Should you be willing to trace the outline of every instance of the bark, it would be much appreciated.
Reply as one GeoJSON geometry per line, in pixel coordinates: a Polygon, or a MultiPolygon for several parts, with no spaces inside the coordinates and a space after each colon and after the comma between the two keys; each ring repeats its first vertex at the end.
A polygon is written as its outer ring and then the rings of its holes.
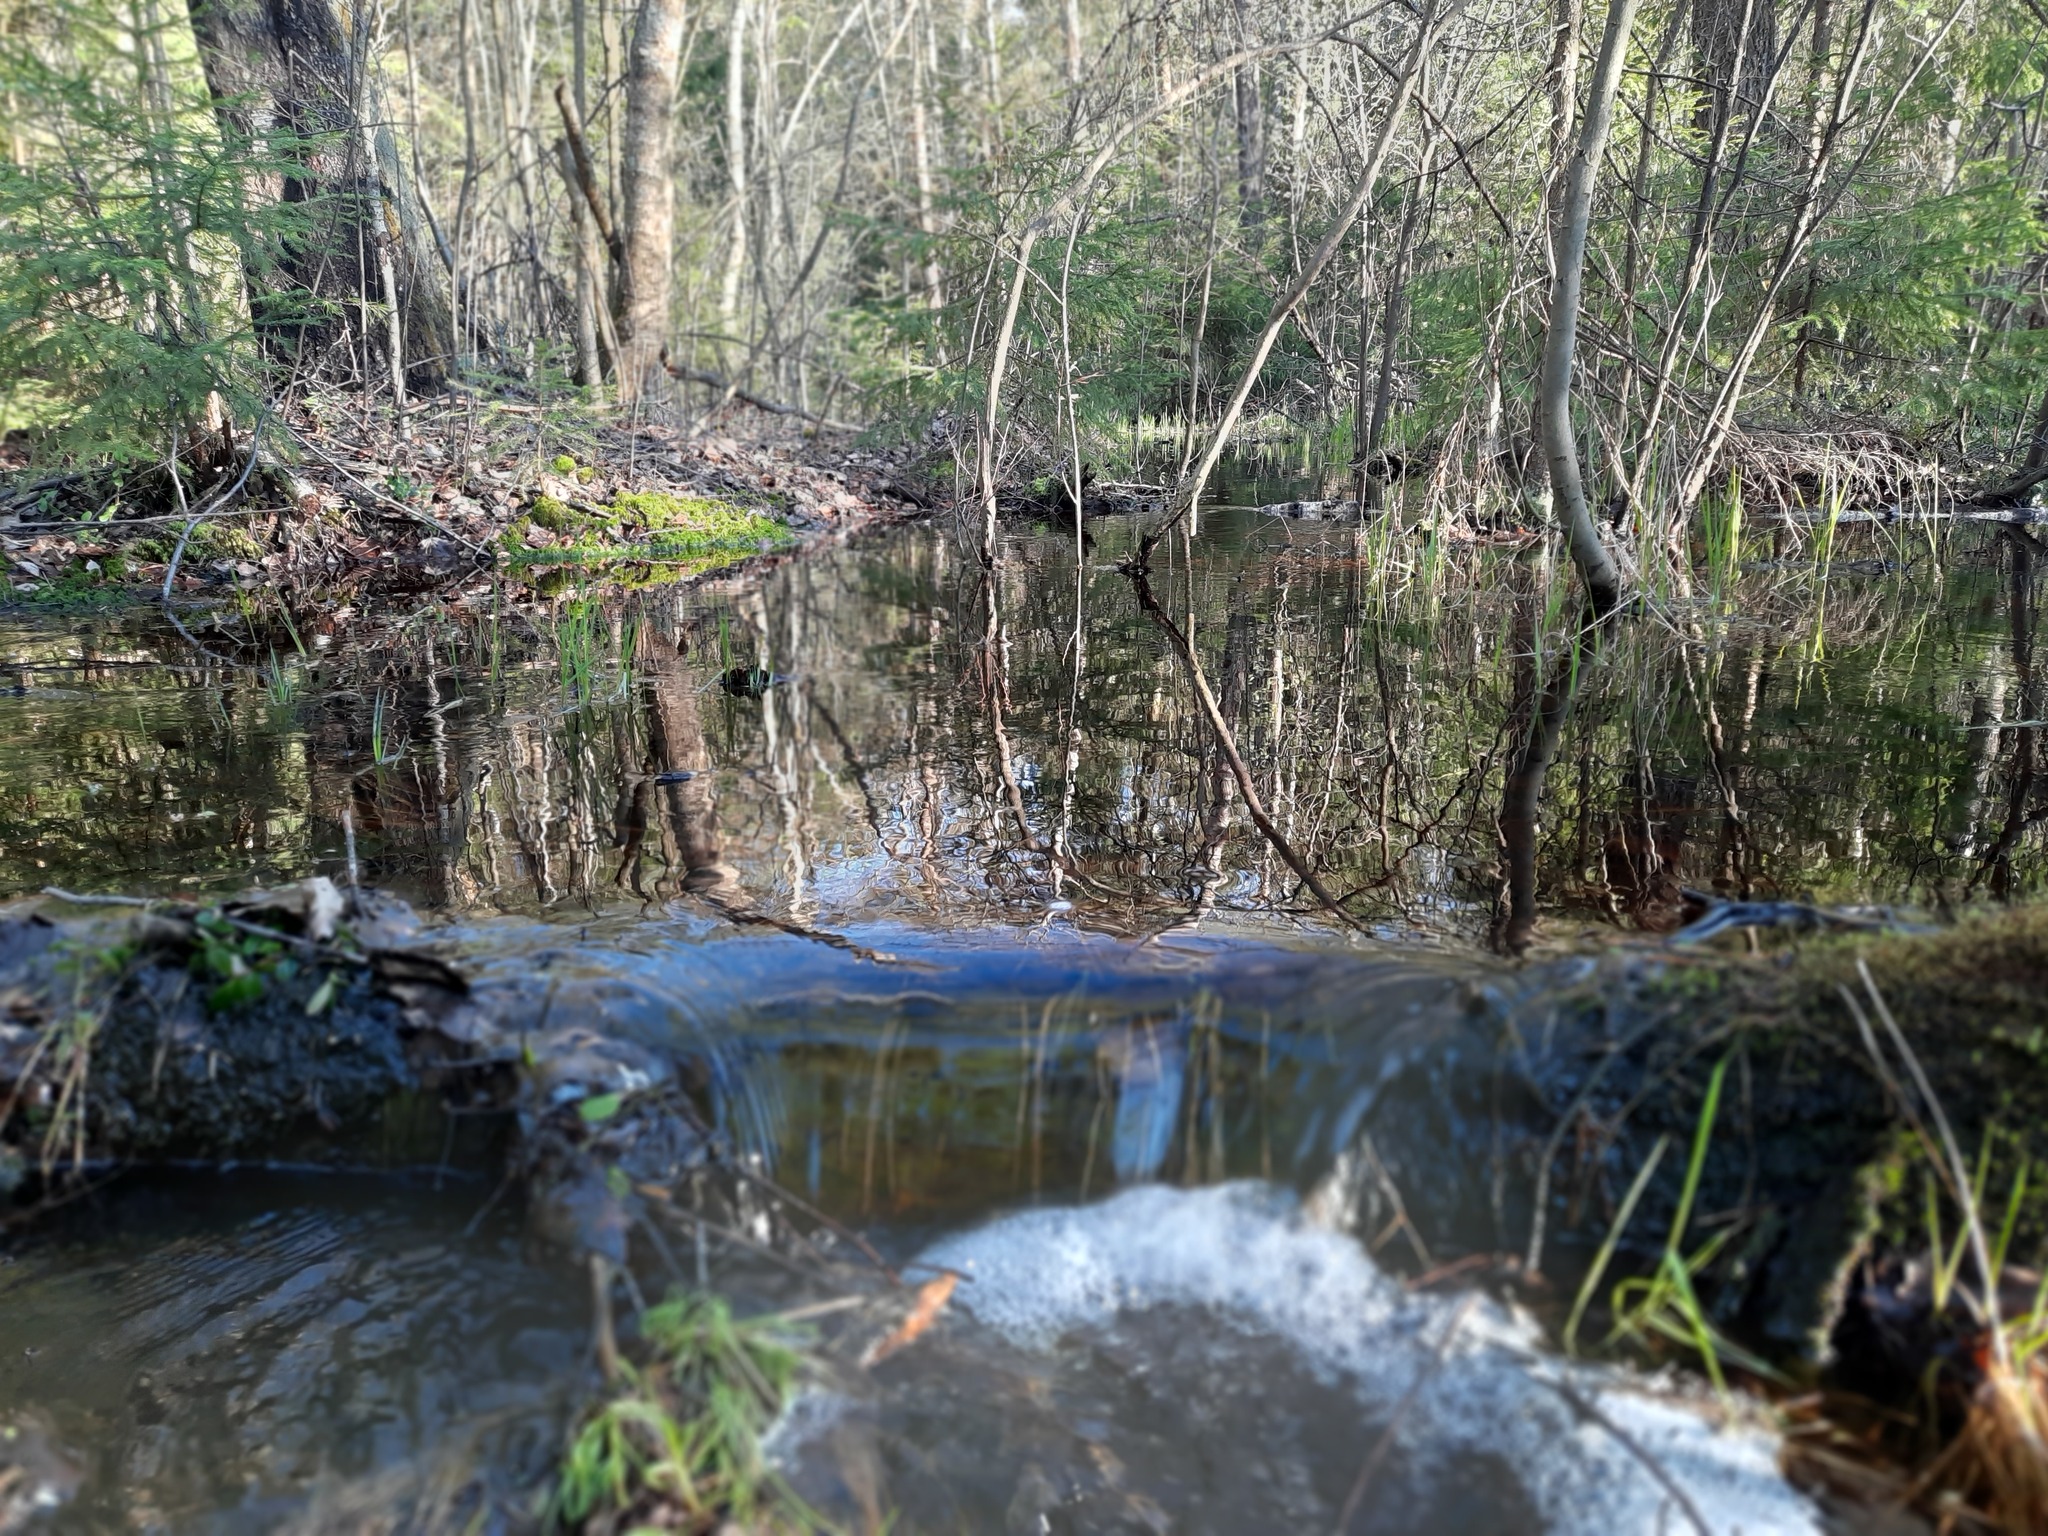
{"type": "Polygon", "coordinates": [[[740,290],[747,258],[748,159],[744,88],[745,68],[745,37],[748,20],[747,0],[735,0],[728,36],[725,152],[732,199],[732,225],[721,291],[721,309],[727,331],[736,338],[740,332],[740,290]]]}
{"type": "Polygon", "coordinates": [[[1771,0],[1698,0],[1692,11],[1694,42],[1710,92],[1703,106],[1717,120],[1746,118],[1761,110],[1767,97],[1769,75],[1777,48],[1777,16],[1771,0]]]}
{"type": "Polygon", "coordinates": [[[1266,162],[1262,94],[1259,75],[1255,65],[1239,67],[1234,84],[1238,176],[1241,222],[1248,229],[1255,230],[1263,224],[1266,198],[1266,162]]]}
{"type": "Polygon", "coordinates": [[[587,211],[573,152],[566,137],[556,140],[556,158],[568,191],[575,270],[576,331],[575,336],[575,375],[577,384],[592,392],[593,399],[600,399],[604,377],[597,336],[597,314],[601,280],[586,229],[587,211]]]}
{"type": "Polygon", "coordinates": [[[910,92],[912,156],[916,187],[918,228],[925,241],[924,266],[925,289],[924,302],[934,309],[943,308],[945,300],[943,278],[938,259],[938,227],[934,211],[935,197],[930,121],[936,114],[931,103],[927,51],[918,47],[913,39],[911,88],[910,92]]]}
{"type": "Polygon", "coordinates": [[[1577,147],[1569,168],[1564,199],[1560,209],[1553,282],[1539,388],[1540,427],[1556,512],[1565,533],[1570,551],[1595,611],[1603,616],[1617,606],[1621,595],[1619,573],[1600,540],[1585,495],[1571,413],[1577,329],[1595,180],[1607,143],[1636,0],[1611,0],[1608,20],[1577,147]]]}
{"type": "MultiPolygon", "coordinates": [[[[276,292],[278,277],[338,306],[387,302],[381,267],[388,261],[404,372],[413,390],[435,391],[453,372],[455,345],[447,278],[393,128],[365,11],[347,25],[348,12],[328,0],[192,0],[191,20],[206,78],[225,132],[248,139],[280,134],[304,136],[293,174],[252,193],[285,201],[322,200],[324,218],[319,236],[283,253],[279,274],[250,272],[252,290],[276,292]]],[[[258,302],[259,322],[272,346],[291,353],[328,341],[334,323],[307,316],[300,307],[258,302]]]]}
{"type": "Polygon", "coordinates": [[[671,161],[674,104],[684,27],[683,0],[640,0],[627,67],[625,125],[621,146],[621,174],[624,196],[623,260],[618,305],[618,391],[622,401],[634,401],[665,378],[660,359],[668,329],[674,247],[674,188],[671,161]]]}
{"type": "MultiPolygon", "coordinates": [[[[1552,33],[1552,50],[1546,72],[1550,101],[1550,124],[1549,141],[1552,167],[1565,166],[1575,120],[1578,84],[1579,40],[1583,25],[1584,0],[1555,0],[1555,17],[1552,33]]],[[[1555,170],[1546,191],[1546,205],[1553,213],[1556,206],[1555,170]]]]}

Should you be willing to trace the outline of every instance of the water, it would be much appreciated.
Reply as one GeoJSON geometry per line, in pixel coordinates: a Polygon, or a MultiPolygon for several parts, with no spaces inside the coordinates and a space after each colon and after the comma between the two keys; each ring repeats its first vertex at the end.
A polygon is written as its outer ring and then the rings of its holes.
{"type": "MultiPolygon", "coordinates": [[[[586,1376],[587,1291],[565,1267],[526,1259],[516,1222],[503,1218],[464,1230],[487,1191],[417,1182],[247,1173],[131,1176],[58,1227],[11,1246],[0,1269],[0,1420],[62,1449],[63,1485],[77,1492],[56,1514],[61,1530],[268,1532],[325,1505],[345,1505],[359,1485],[380,1479],[383,1503],[420,1506],[435,1492],[455,1506],[475,1505],[481,1484],[547,1465],[570,1394],[586,1376]]],[[[33,1465],[20,1446],[0,1443],[0,1457],[33,1465]]]]}
{"type": "MultiPolygon", "coordinates": [[[[1559,576],[1526,551],[1406,547],[1394,565],[1366,531],[1212,513],[1195,556],[1162,562],[1151,590],[1193,648],[1267,816],[1359,925],[1338,927],[1251,822],[1170,635],[1114,567],[1133,530],[1021,534],[992,582],[932,528],[911,528],[778,568],[760,586],[548,598],[487,581],[426,610],[362,602],[237,616],[209,642],[253,666],[199,660],[149,612],[1,619],[0,891],[212,892],[349,868],[421,905],[493,995],[513,994],[691,1059],[720,1123],[775,1176],[907,1261],[921,1253],[983,1270],[943,1329],[865,1382],[808,1397],[785,1437],[797,1476],[843,1512],[884,1497],[910,1530],[1331,1528],[1376,1437],[1396,1425],[1356,1530],[1635,1529],[1666,1497],[1612,1435],[1572,1413],[1561,1380],[1674,1467],[1719,1528],[1811,1530],[1814,1514],[1774,1477],[1769,1443],[1608,1375],[1562,1373],[1525,1319],[1401,1286],[1446,1254],[1514,1252],[1527,1234],[1526,1191],[1494,1176],[1493,1137],[1549,1123],[1485,1085],[1499,1005],[1525,983],[1485,952],[1670,928],[1693,890],[1932,910],[2039,890],[2031,579],[1990,535],[1963,530],[1939,558],[1880,529],[1842,535],[1832,568],[1764,539],[1722,588],[1636,624],[1573,672],[1558,658],[1559,576]],[[1539,757],[1537,814],[1516,855],[1507,781],[1539,757]]],[[[129,1179],[10,1248],[0,1275],[0,1396],[75,1528],[265,1529],[361,1498],[414,1499],[542,1461],[589,1370],[582,1281],[529,1249],[513,1211],[466,1230],[489,1192],[469,1185],[169,1173],[129,1179]]],[[[715,1283],[768,1306],[766,1281],[726,1264],[715,1283]]]]}
{"type": "MultiPolygon", "coordinates": [[[[532,603],[487,584],[425,611],[360,606],[266,618],[249,667],[200,665],[153,612],[55,623],[12,615],[0,627],[0,766],[14,792],[0,811],[0,889],[211,890],[342,868],[347,814],[365,877],[437,910],[578,912],[737,904],[811,923],[1046,921],[1135,935],[1220,913],[1291,921],[1317,906],[1253,826],[1165,636],[1113,566],[1132,530],[1103,523],[1077,577],[1072,545],[1054,534],[1024,541],[991,585],[932,528],[914,528],[772,572],[763,589],[532,603]],[[717,680],[755,665],[786,677],[758,697],[732,697],[717,680]],[[649,782],[662,769],[695,770],[687,785],[649,782]]],[[[1586,926],[1668,927],[1679,888],[1929,907],[2039,888],[2040,837],[2013,832],[2012,794],[2030,774],[2041,699],[2014,638],[2012,581],[1997,543],[1966,530],[1943,562],[1872,570],[1902,552],[1865,529],[1870,554],[1818,583],[1797,559],[1751,571],[1721,610],[1702,601],[1633,628],[1584,667],[1550,767],[1534,853],[1536,903],[1554,939],[1586,926]]],[[[1501,785],[1548,675],[1534,656],[1563,579],[1511,551],[1467,551],[1439,591],[1416,574],[1388,592],[1352,530],[1216,514],[1194,570],[1161,568],[1153,587],[1195,647],[1271,820],[1322,867],[1326,887],[1382,933],[1479,940],[1499,923],[1501,785]]]]}

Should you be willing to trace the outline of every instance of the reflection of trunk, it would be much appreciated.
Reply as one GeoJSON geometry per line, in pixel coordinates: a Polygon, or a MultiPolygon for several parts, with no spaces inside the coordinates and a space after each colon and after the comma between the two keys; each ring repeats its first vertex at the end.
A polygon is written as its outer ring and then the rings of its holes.
{"type": "Polygon", "coordinates": [[[1540,804],[1545,777],[1557,751],[1563,727],[1571,709],[1580,672],[1576,639],[1572,649],[1551,658],[1551,675],[1539,698],[1531,675],[1522,691],[1523,742],[1507,774],[1498,822],[1505,853],[1508,905],[1496,928],[1496,945],[1506,953],[1520,955],[1530,946],[1536,922],[1536,859],[1540,804]]]}
{"type": "MultiPolygon", "coordinates": [[[[330,300],[355,306],[387,303],[378,267],[388,259],[398,314],[402,362],[413,388],[435,389],[449,376],[454,353],[453,324],[445,273],[390,122],[377,66],[370,54],[371,10],[339,7],[327,0],[192,0],[191,19],[209,87],[226,128],[237,136],[258,138],[271,133],[309,136],[299,157],[303,172],[261,192],[292,203],[323,198],[329,211],[320,237],[284,254],[285,277],[330,300]]],[[[281,325],[274,306],[268,330],[279,343],[319,340],[326,328],[295,316],[281,325]]]]}
{"type": "Polygon", "coordinates": [[[636,399],[664,374],[659,359],[667,335],[673,262],[674,190],[670,162],[675,98],[684,20],[682,0],[641,0],[630,51],[626,82],[626,122],[620,148],[625,217],[624,254],[619,310],[618,388],[622,400],[636,399]]]}
{"type": "Polygon", "coordinates": [[[1973,851],[1976,843],[1976,826],[2001,740],[2007,678],[1992,676],[1985,690],[1974,695],[1965,744],[1966,764],[1957,787],[1944,806],[1942,840],[1956,853],[1966,855],[1973,851]]]}
{"type": "Polygon", "coordinates": [[[1279,856],[1326,909],[1347,924],[1356,924],[1305,860],[1268,815],[1248,769],[1236,747],[1232,732],[1210,689],[1192,645],[1154,597],[1142,569],[1130,572],[1138,601],[1145,613],[1165,634],[1185,668],[1196,699],[1211,728],[1218,749],[1230,769],[1251,820],[1279,856]]]}
{"type": "Polygon", "coordinates": [[[1620,600],[1620,575],[1600,540],[1586,501],[1571,416],[1571,391],[1582,282],[1596,174],[1604,154],[1636,0],[1611,0],[1606,31],[1590,94],[1582,133],[1570,169],[1555,242],[1556,272],[1550,302],[1540,381],[1539,413],[1556,514],[1563,527],[1572,556],[1596,613],[1607,614],[1620,600]]]}
{"type": "Polygon", "coordinates": [[[686,890],[727,901],[741,895],[736,873],[724,860],[696,684],[651,629],[643,625],[636,667],[646,681],[647,725],[650,761],[653,771],[690,770],[697,774],[693,780],[660,788],[686,890]]]}
{"type": "MultiPolygon", "coordinates": [[[[1970,885],[1971,889],[1982,879],[1993,896],[2004,901],[2012,896],[2011,853],[2029,824],[2028,811],[2036,783],[2038,726],[2028,723],[2011,728],[2015,744],[2010,774],[2005,824],[1997,840],[1988,850],[1970,885]]],[[[2007,541],[2012,561],[2009,598],[2014,673],[2018,683],[2017,715],[2021,722],[2037,721],[2042,703],[2033,664],[2034,607],[2032,590],[2037,542],[2022,530],[2013,530],[2007,541]]]]}
{"type": "MultiPolygon", "coordinates": [[[[1223,874],[1223,854],[1231,824],[1232,777],[1220,746],[1211,756],[1198,782],[1201,799],[1199,850],[1193,864],[1196,916],[1212,909],[1223,874]]],[[[1225,661],[1218,706],[1226,721],[1240,718],[1248,688],[1250,655],[1255,622],[1249,613],[1232,613],[1225,643],[1225,661]]]]}

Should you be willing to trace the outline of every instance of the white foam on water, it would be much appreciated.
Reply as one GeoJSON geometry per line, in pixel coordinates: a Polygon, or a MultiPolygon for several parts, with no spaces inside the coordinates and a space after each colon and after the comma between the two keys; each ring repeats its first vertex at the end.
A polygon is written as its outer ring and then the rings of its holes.
{"type": "Polygon", "coordinates": [[[1716,1536],[1802,1536],[1822,1530],[1816,1510],[1778,1472],[1775,1437],[1754,1426],[1716,1424],[1709,1413],[1622,1371],[1565,1361],[1544,1352],[1534,1324],[1492,1302],[1414,1295],[1373,1263],[1352,1237],[1312,1225],[1291,1196],[1270,1185],[1241,1183],[1193,1190],[1141,1186],[1094,1205],[1028,1211],[943,1239],[921,1258],[972,1278],[955,1292],[954,1304],[1016,1345],[1041,1350],[1075,1331],[1113,1328],[1118,1316],[1158,1304],[1202,1308],[1239,1329],[1283,1340],[1315,1370],[1351,1384],[1367,1413],[1390,1411],[1426,1369],[1432,1373],[1398,1420],[1399,1444],[1422,1475],[1455,1475],[1461,1459],[1488,1457],[1509,1467],[1554,1536],[1627,1536],[1692,1528],[1645,1456],[1687,1495],[1716,1536]],[[1548,1382],[1562,1384],[1591,1404],[1635,1445],[1580,1413],[1548,1382]],[[1445,1333],[1462,1311],[1462,1320],[1439,1365],[1432,1366],[1445,1333]]]}

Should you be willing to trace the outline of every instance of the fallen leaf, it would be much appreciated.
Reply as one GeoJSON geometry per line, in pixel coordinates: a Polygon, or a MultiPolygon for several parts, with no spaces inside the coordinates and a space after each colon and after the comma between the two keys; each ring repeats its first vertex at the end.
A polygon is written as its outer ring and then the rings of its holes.
{"type": "Polygon", "coordinates": [[[868,1349],[861,1359],[862,1366],[872,1366],[914,1342],[931,1327],[945,1308],[958,1283],[958,1275],[945,1272],[922,1286],[908,1315],[900,1326],[868,1349]]]}

